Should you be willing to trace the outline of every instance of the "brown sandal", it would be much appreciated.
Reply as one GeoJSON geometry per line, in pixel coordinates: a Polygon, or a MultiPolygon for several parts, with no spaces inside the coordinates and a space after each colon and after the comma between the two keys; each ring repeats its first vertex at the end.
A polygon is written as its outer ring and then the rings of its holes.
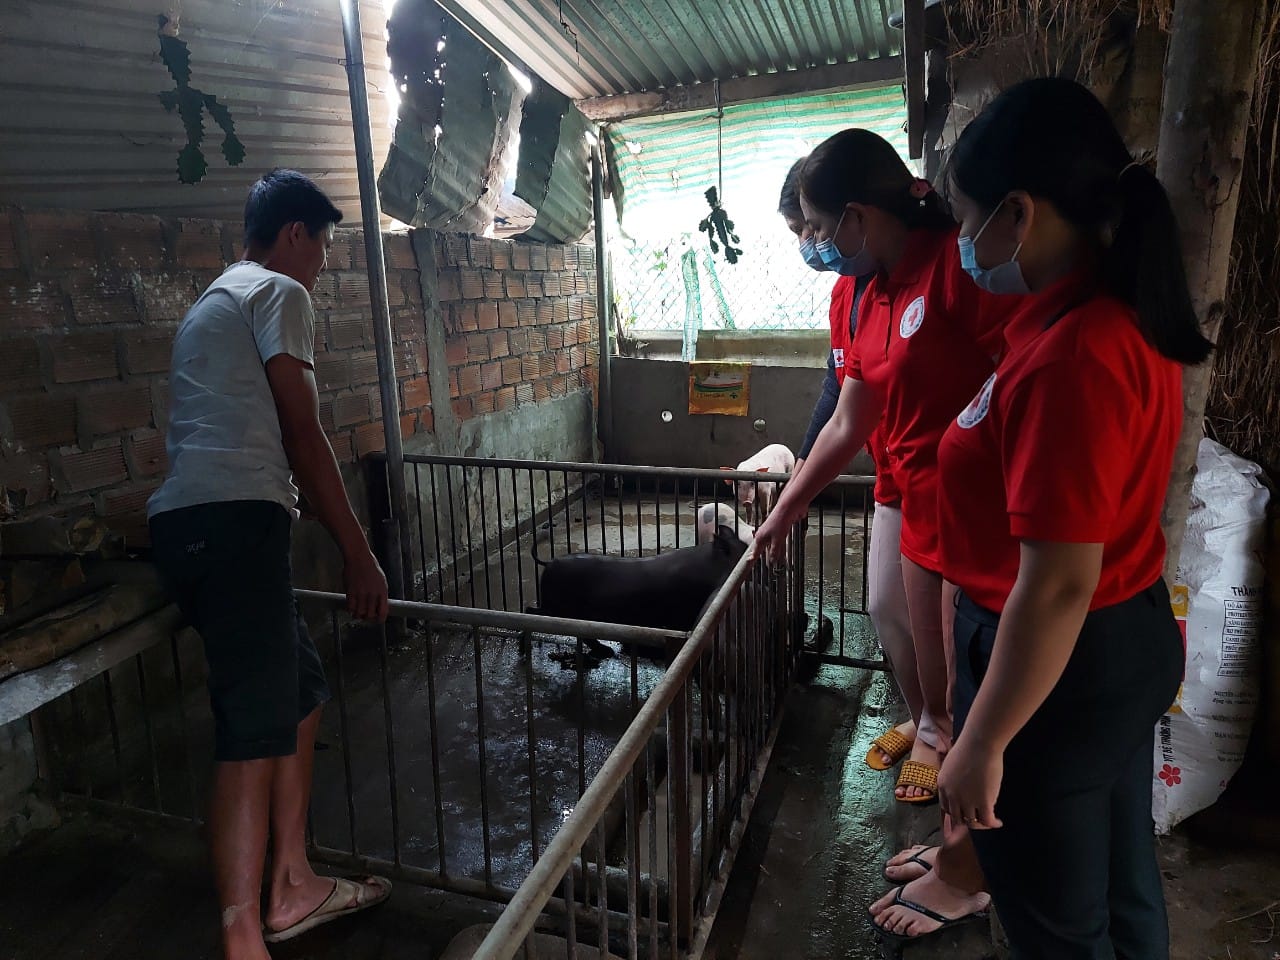
{"type": "Polygon", "coordinates": [[[903,765],[897,781],[897,786],[909,787],[914,786],[930,792],[926,795],[913,797],[894,797],[898,802],[915,805],[929,805],[937,802],[937,783],[938,769],[929,765],[908,759],[903,765]]]}
{"type": "Polygon", "coordinates": [[[264,942],[277,943],[292,939],[332,920],[366,909],[384,901],[390,896],[391,882],[380,877],[370,876],[355,881],[342,878],[334,878],[334,889],[313,911],[293,925],[278,931],[264,930],[264,942]]]}
{"type": "Polygon", "coordinates": [[[868,767],[874,770],[881,771],[890,769],[906,757],[910,752],[914,744],[914,739],[909,739],[892,727],[873,740],[865,761],[868,767]],[[886,764],[880,754],[888,755],[892,760],[886,764]]]}

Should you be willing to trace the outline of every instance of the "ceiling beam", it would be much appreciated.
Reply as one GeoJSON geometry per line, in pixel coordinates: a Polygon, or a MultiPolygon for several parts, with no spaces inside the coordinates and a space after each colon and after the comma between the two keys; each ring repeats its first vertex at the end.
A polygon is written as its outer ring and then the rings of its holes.
{"type": "MultiPolygon", "coordinates": [[[[863,86],[880,85],[903,79],[903,67],[901,57],[888,57],[798,70],[722,80],[719,85],[721,105],[726,105],[771,99],[786,96],[826,92],[863,86]]],[[[616,121],[630,118],[716,108],[715,83],[706,82],[647,92],[588,98],[577,101],[577,106],[589,118],[598,122],[616,121]]]]}
{"type": "Polygon", "coordinates": [[[922,159],[924,151],[926,91],[925,0],[903,0],[903,52],[907,117],[908,154],[911,159],[922,159]]]}

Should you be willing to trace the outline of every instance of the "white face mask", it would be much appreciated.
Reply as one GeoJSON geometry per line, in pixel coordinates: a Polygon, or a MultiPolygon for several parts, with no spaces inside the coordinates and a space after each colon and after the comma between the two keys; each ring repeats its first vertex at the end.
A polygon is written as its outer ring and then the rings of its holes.
{"type": "Polygon", "coordinates": [[[1022,244],[1017,245],[1009,261],[992,268],[982,268],[976,261],[976,243],[986,228],[1003,205],[1003,201],[992,212],[973,237],[959,236],[958,242],[961,264],[980,288],[994,294],[1028,294],[1030,291],[1017,260],[1022,244]]]}

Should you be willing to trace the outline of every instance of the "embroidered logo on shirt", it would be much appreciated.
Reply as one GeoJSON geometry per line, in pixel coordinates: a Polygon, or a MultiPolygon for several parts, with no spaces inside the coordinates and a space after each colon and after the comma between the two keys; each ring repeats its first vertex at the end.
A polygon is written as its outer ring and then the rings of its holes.
{"type": "Polygon", "coordinates": [[[900,336],[904,339],[910,338],[919,330],[923,322],[925,314],[925,298],[920,296],[910,303],[904,311],[900,320],[900,336]]]}
{"type": "Polygon", "coordinates": [[[833,348],[832,352],[833,354],[833,360],[836,367],[840,368],[844,366],[844,350],[841,348],[833,348]]]}
{"type": "Polygon", "coordinates": [[[957,418],[957,425],[963,429],[971,429],[983,420],[989,411],[992,392],[997,376],[994,372],[985,383],[977,395],[957,418]]]}

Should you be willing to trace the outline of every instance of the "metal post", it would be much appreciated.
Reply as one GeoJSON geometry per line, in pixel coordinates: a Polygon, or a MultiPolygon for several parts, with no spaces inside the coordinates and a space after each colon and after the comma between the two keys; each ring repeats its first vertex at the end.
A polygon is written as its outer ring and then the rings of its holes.
{"type": "Polygon", "coordinates": [[[393,597],[407,598],[406,585],[412,574],[411,542],[404,470],[398,385],[395,371],[386,279],[386,268],[381,234],[380,209],[373,163],[373,152],[358,0],[339,0],[343,31],[367,265],[385,441],[391,516],[383,524],[388,579],[393,597]]]}
{"type": "Polygon", "coordinates": [[[610,321],[611,309],[608,282],[603,212],[604,208],[602,139],[603,131],[597,128],[597,141],[591,152],[591,169],[596,272],[596,289],[599,350],[599,385],[598,436],[606,454],[612,448],[613,416],[611,381],[611,352],[610,321]]]}

